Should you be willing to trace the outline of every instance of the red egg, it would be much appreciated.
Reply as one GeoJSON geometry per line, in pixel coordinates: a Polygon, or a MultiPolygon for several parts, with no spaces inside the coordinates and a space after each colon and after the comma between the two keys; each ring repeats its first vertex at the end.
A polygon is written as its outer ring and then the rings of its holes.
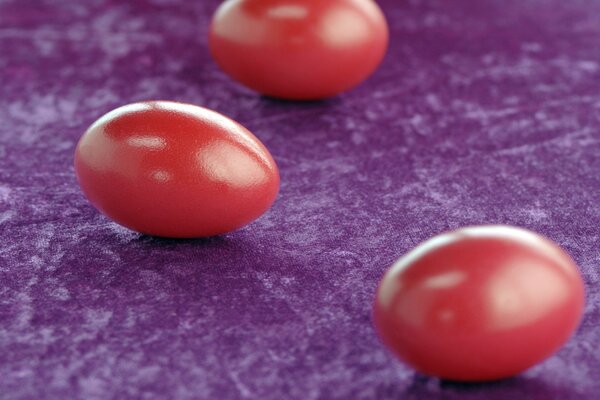
{"type": "Polygon", "coordinates": [[[216,11],[210,28],[209,43],[212,55],[225,72],[241,83],[265,95],[286,99],[309,100],[326,98],[347,90],[362,82],[375,70],[384,57],[388,43],[388,28],[384,15],[373,0],[226,0],[216,11]]]}
{"type": "Polygon", "coordinates": [[[79,141],[75,155],[75,170],[82,189],[93,205],[116,222],[133,230],[150,235],[177,238],[207,237],[233,231],[260,217],[272,205],[279,189],[279,176],[277,167],[269,152],[257,138],[241,125],[216,112],[189,104],[161,101],[155,101],[127,105],[108,113],[93,124],[79,141]]]}
{"type": "Polygon", "coordinates": [[[374,309],[374,322],[383,340],[397,356],[422,373],[450,380],[465,381],[481,381],[501,379],[517,374],[555,353],[574,332],[582,316],[584,304],[584,285],[575,263],[558,245],[530,231],[506,226],[483,226],[465,228],[440,235],[425,242],[399,260],[384,276],[377,291],[374,309]]]}

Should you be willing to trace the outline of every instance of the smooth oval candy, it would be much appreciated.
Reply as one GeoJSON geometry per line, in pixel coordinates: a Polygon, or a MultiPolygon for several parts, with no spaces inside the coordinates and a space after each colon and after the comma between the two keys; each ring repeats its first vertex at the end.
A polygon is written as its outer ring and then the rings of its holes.
{"type": "Polygon", "coordinates": [[[312,100],[330,97],[354,87],[371,75],[381,62],[387,50],[389,34],[386,19],[378,6],[373,0],[228,0],[223,2],[214,15],[209,34],[209,45],[213,57],[225,72],[241,83],[265,95],[279,98],[297,100],[312,100]]]}
{"type": "Polygon", "coordinates": [[[235,230],[258,218],[273,204],[279,189],[279,175],[277,166],[269,152],[255,136],[238,123],[216,112],[189,104],[161,101],[134,103],[117,109],[103,116],[88,129],[79,141],[75,155],[75,169],[82,190],[96,208],[119,224],[145,234],[175,238],[193,238],[214,236],[235,230]]]}
{"type": "Polygon", "coordinates": [[[450,380],[467,381],[482,381],[506,378],[517,374],[548,357],[560,348],[574,332],[582,316],[584,303],[584,285],[575,263],[558,245],[530,231],[506,226],[482,226],[461,229],[440,235],[423,243],[398,261],[383,277],[377,292],[374,308],[374,321],[383,341],[404,361],[422,373],[450,380]]]}

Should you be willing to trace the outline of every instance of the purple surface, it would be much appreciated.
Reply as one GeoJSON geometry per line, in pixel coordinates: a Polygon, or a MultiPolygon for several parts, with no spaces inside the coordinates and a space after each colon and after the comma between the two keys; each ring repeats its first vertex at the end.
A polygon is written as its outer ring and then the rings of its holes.
{"type": "Polygon", "coordinates": [[[153,0],[125,1],[0,0],[0,398],[5,399],[421,399],[597,399],[600,391],[600,275],[600,0],[548,0],[380,1],[393,30],[390,52],[380,70],[364,86],[330,101],[302,104],[264,99],[230,81],[211,63],[206,44],[206,28],[217,1],[153,0]],[[554,357],[514,379],[485,385],[459,385],[419,376],[395,360],[381,345],[371,326],[371,304],[378,279],[394,260],[424,239],[447,229],[478,223],[507,223],[534,229],[563,245],[581,266],[588,291],[586,314],[577,335],[554,357]],[[234,118],[252,130],[271,150],[281,169],[283,191],[273,209],[257,222],[236,233],[208,240],[174,241],[141,236],[111,223],[84,200],[75,180],[71,159],[77,139],[92,121],[115,106],[146,99],[170,99],[207,106],[234,118]]]}

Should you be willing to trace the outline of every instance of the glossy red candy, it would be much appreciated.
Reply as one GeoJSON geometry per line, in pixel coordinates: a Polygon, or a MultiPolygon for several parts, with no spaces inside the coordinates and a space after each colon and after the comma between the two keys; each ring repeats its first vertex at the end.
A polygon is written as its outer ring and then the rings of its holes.
{"type": "Polygon", "coordinates": [[[279,176],[277,166],[268,151],[258,139],[238,123],[216,112],[192,105],[172,102],[157,101],[132,104],[117,109],[103,116],[90,127],[80,140],[75,153],[75,169],[82,189],[91,202],[102,212],[121,225],[149,235],[177,238],[207,237],[228,232],[244,226],[264,213],[273,203],[279,188],[279,176]]]}
{"type": "Polygon", "coordinates": [[[519,373],[551,355],[572,335],[581,318],[584,304],[584,286],[577,268],[572,259],[554,243],[530,231],[506,226],[481,226],[461,229],[440,235],[423,243],[398,261],[383,277],[377,292],[374,309],[375,324],[385,343],[402,359],[420,372],[450,380],[467,381],[484,381],[509,377],[519,373]]]}
{"type": "Polygon", "coordinates": [[[377,4],[371,0],[226,0],[216,11],[210,28],[209,43],[212,55],[225,72],[243,84],[265,95],[286,99],[307,100],[320,99],[332,96],[351,88],[364,80],[377,68],[386,52],[388,43],[388,28],[385,18],[377,4]]]}

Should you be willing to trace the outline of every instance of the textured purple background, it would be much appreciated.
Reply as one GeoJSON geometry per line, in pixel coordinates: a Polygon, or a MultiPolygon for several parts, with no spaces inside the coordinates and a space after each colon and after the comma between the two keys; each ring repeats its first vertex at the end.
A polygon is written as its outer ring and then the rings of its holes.
{"type": "Polygon", "coordinates": [[[264,99],[230,81],[211,63],[206,44],[206,28],[217,1],[161,0],[0,0],[0,398],[5,399],[352,399],[599,399],[600,386],[600,205],[600,0],[545,0],[381,1],[392,29],[391,49],[382,67],[364,86],[330,101],[301,104],[264,99]],[[381,345],[371,326],[371,304],[378,279],[395,259],[424,239],[447,229],[478,223],[509,223],[537,230],[565,246],[581,266],[588,290],[587,312],[577,335],[554,357],[514,379],[486,385],[459,385],[419,376],[395,360],[381,345]],[[234,234],[208,240],[175,241],[142,236],[115,225],[95,211],[81,195],[71,166],[75,143],[87,126],[100,115],[125,103],[148,99],[171,99],[203,105],[235,118],[255,133],[270,148],[282,171],[282,192],[274,208],[259,221],[234,234]]]}

